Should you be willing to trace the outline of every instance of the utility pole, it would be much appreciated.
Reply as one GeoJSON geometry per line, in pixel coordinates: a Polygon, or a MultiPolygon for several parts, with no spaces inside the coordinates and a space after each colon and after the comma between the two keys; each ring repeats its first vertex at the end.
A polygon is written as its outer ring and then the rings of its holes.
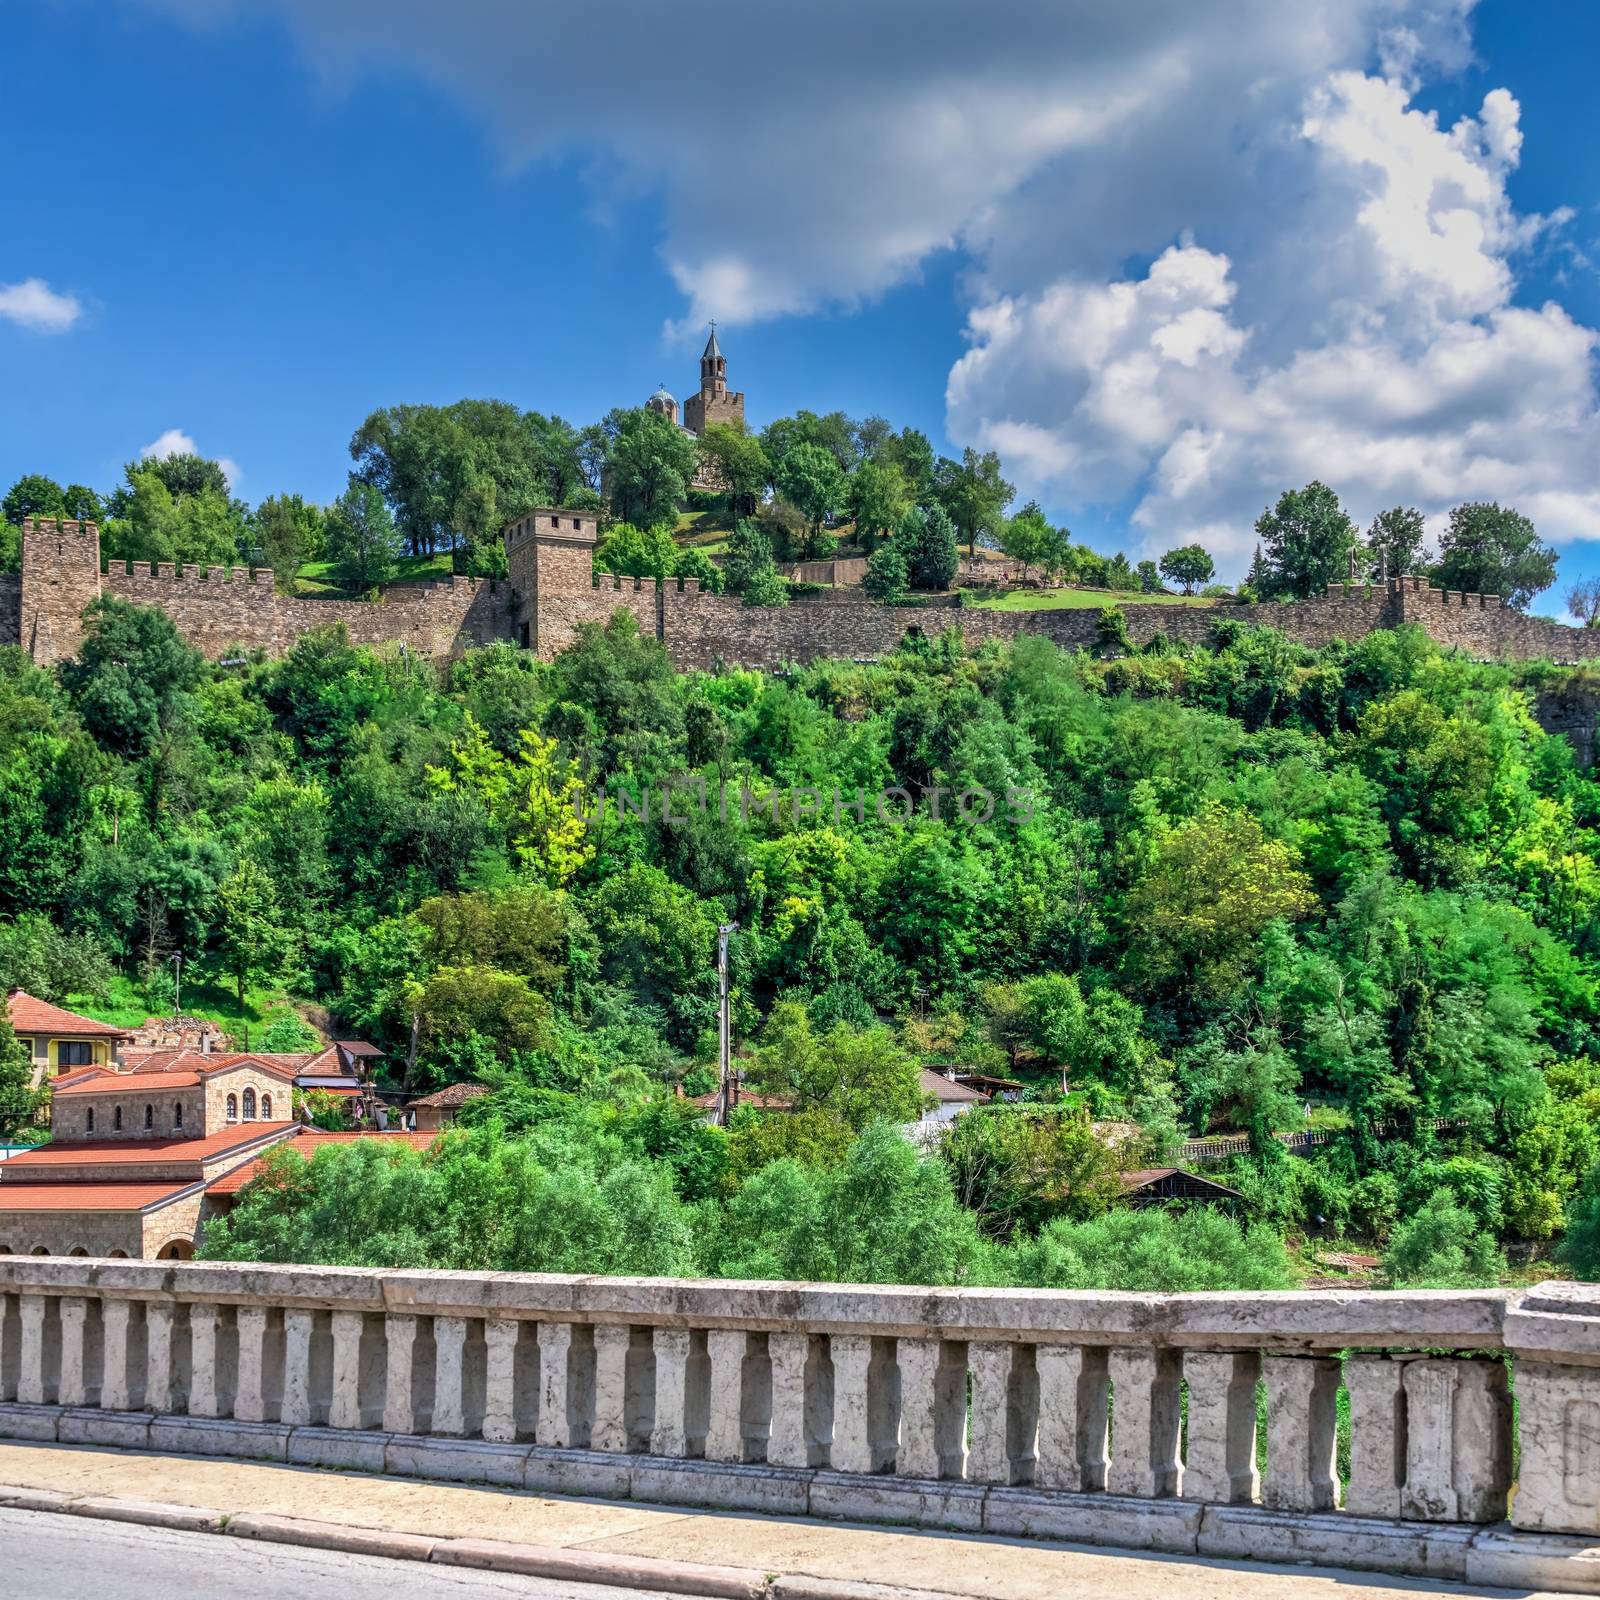
{"type": "Polygon", "coordinates": [[[726,1125],[736,1098],[736,1085],[733,1078],[731,1062],[731,1016],[728,971],[728,953],[730,936],[737,930],[737,923],[726,923],[718,927],[719,1035],[719,1086],[715,1118],[716,1125],[726,1125]]]}
{"type": "Polygon", "coordinates": [[[183,957],[181,951],[170,958],[171,963],[175,965],[175,1018],[181,1018],[182,1014],[181,1001],[181,977],[183,957]]]}

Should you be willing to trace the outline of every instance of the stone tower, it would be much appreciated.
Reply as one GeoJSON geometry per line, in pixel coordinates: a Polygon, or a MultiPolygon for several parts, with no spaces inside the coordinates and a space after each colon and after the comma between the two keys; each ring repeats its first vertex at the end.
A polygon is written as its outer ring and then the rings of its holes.
{"type": "Polygon", "coordinates": [[[701,360],[701,385],[699,393],[688,398],[683,407],[684,426],[691,434],[700,435],[710,423],[743,424],[745,395],[741,392],[729,392],[726,383],[726,360],[720,348],[713,323],[701,360]]]}
{"type": "Polygon", "coordinates": [[[84,638],[81,612],[101,595],[100,548],[96,523],[26,517],[23,522],[20,591],[20,643],[32,661],[43,666],[75,656],[84,638]]]}
{"type": "Polygon", "coordinates": [[[508,579],[517,594],[517,636],[520,643],[546,659],[575,640],[577,621],[594,619],[593,556],[599,533],[596,511],[540,507],[507,526],[504,531],[508,579]]]}

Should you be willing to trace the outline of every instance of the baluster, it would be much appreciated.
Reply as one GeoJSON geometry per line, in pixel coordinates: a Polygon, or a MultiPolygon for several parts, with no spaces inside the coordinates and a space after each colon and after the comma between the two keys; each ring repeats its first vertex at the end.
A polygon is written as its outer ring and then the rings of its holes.
{"type": "Polygon", "coordinates": [[[310,1387],[310,1353],[313,1318],[311,1311],[301,1309],[289,1309],[284,1312],[284,1336],[283,1379],[280,1421],[289,1426],[305,1426],[311,1422],[310,1387]]]}
{"type": "Polygon", "coordinates": [[[262,1422],[266,1417],[265,1374],[267,1312],[264,1307],[240,1305],[236,1312],[238,1356],[236,1388],[232,1414],[237,1421],[262,1422]]]}
{"type": "Polygon", "coordinates": [[[57,1301],[60,1326],[61,1354],[58,1400],[62,1406],[83,1406],[88,1403],[85,1340],[87,1300],[80,1296],[66,1296],[57,1301]]]}
{"type": "Polygon", "coordinates": [[[1339,1363],[1332,1358],[1266,1355],[1262,1362],[1268,1401],[1267,1475],[1263,1489],[1264,1504],[1277,1509],[1310,1511],[1333,1509],[1336,1499],[1336,1396],[1339,1383],[1339,1363]]]}
{"type": "Polygon", "coordinates": [[[415,1418],[413,1404],[413,1358],[417,1327],[416,1316],[404,1313],[388,1313],[385,1318],[386,1373],[383,1427],[388,1433],[408,1435],[415,1433],[415,1418]]]}
{"type": "Polygon", "coordinates": [[[328,1425],[337,1429],[356,1430],[364,1426],[360,1397],[360,1370],[361,1344],[365,1323],[364,1313],[337,1309],[331,1317],[332,1362],[331,1389],[328,1425]]]}
{"type": "Polygon", "coordinates": [[[1145,1348],[1111,1350],[1107,1362],[1112,1391],[1113,1419],[1112,1451],[1107,1480],[1112,1493],[1150,1497],[1168,1497],[1178,1493],[1179,1471],[1181,1355],[1176,1350],[1145,1348]]]}
{"type": "Polygon", "coordinates": [[[21,1352],[9,1348],[15,1342],[9,1331],[10,1326],[9,1319],[13,1295],[0,1291],[0,1401],[11,1401],[17,1398],[14,1378],[12,1372],[12,1358],[21,1352]]]}
{"type": "Polygon", "coordinates": [[[1189,1352],[1183,1355],[1183,1373],[1188,1386],[1187,1447],[1182,1481],[1184,1498],[1222,1504],[1251,1503],[1259,1490],[1255,1462],[1256,1426],[1256,1394],[1260,1363],[1258,1352],[1219,1353],[1189,1352]]]}
{"type": "Polygon", "coordinates": [[[485,1413],[482,1428],[483,1439],[493,1442],[515,1442],[518,1433],[516,1403],[516,1355],[521,1323],[508,1319],[490,1319],[485,1326],[485,1413]]]}
{"type": "Polygon", "coordinates": [[[22,1404],[43,1404],[45,1399],[44,1380],[44,1332],[45,1302],[43,1296],[24,1293],[19,1296],[20,1356],[17,1399],[22,1404]]]}
{"type": "Polygon", "coordinates": [[[1069,1490],[1102,1490],[1106,1487],[1108,1460],[1108,1354],[1105,1348],[1051,1345],[1036,1347],[1039,1394],[1038,1456],[1034,1481],[1041,1486],[1069,1490]]]}
{"type": "Polygon", "coordinates": [[[880,1469],[871,1445],[869,1420],[869,1387],[873,1340],[867,1335],[832,1335],[828,1344],[833,1371],[834,1408],[830,1464],[837,1472],[870,1473],[880,1469]]]}
{"type": "Polygon", "coordinates": [[[436,1316],[433,1320],[435,1351],[434,1398],[430,1430],[434,1435],[460,1436],[465,1432],[463,1355],[467,1330],[465,1318],[436,1316]]]}
{"type": "Polygon", "coordinates": [[[221,1415],[218,1388],[218,1359],[217,1340],[218,1308],[212,1305],[190,1302],[189,1309],[191,1372],[187,1409],[190,1416],[212,1418],[221,1415]]]}
{"type": "Polygon", "coordinates": [[[1350,1478],[1344,1493],[1344,1510],[1361,1515],[1395,1518],[1401,1515],[1401,1487],[1405,1478],[1406,1432],[1403,1381],[1404,1363],[1377,1355],[1351,1355],[1344,1360],[1343,1379],[1350,1401],[1350,1478]]]}
{"type": "Polygon", "coordinates": [[[540,1360],[540,1392],[536,1436],[538,1445],[549,1448],[571,1448],[574,1434],[570,1387],[572,1356],[573,1326],[565,1323],[541,1322],[538,1326],[538,1344],[540,1360]]]}
{"type": "Polygon", "coordinates": [[[1504,1517],[1510,1481],[1510,1406],[1504,1365],[1496,1360],[1457,1360],[1437,1358],[1405,1362],[1403,1379],[1407,1424],[1406,1474],[1401,1497],[1401,1515],[1409,1519],[1476,1522],[1497,1521],[1504,1517]]]}
{"type": "Polygon", "coordinates": [[[933,1479],[961,1479],[966,1467],[966,1346],[941,1340],[900,1339],[897,1343],[896,1358],[900,1375],[900,1436],[895,1469],[902,1476],[933,1479]]]}
{"type": "Polygon", "coordinates": [[[703,1376],[694,1360],[694,1334],[687,1329],[657,1327],[653,1331],[652,1341],[655,1363],[655,1412],[649,1447],[653,1454],[681,1459],[701,1455],[704,1449],[703,1376]]]}
{"type": "Polygon", "coordinates": [[[973,1481],[1006,1485],[1031,1482],[1035,1461],[1034,1440],[1037,1424],[1036,1382],[1031,1347],[1010,1343],[975,1341],[968,1344],[968,1363],[972,1384],[971,1433],[966,1475],[973,1481]]]}
{"type": "Polygon", "coordinates": [[[772,1371],[772,1417],[767,1459],[773,1465],[797,1467],[820,1466],[826,1458],[819,1415],[822,1403],[820,1338],[807,1333],[771,1333],[768,1340],[772,1371]]]}
{"type": "Polygon", "coordinates": [[[628,1355],[633,1331],[628,1325],[600,1324],[593,1329],[595,1348],[595,1396],[591,1447],[597,1450],[620,1453],[627,1452],[630,1446],[628,1423],[628,1355]]]}
{"type": "Polygon", "coordinates": [[[130,1305],[125,1299],[107,1299],[102,1302],[103,1367],[100,1406],[106,1410],[130,1410],[128,1345],[130,1305]]]}
{"type": "Polygon", "coordinates": [[[718,1329],[707,1333],[707,1352],[710,1368],[709,1409],[705,1450],[706,1460],[742,1463],[749,1458],[744,1431],[746,1395],[746,1359],[749,1354],[751,1337],[746,1331],[718,1329]]]}
{"type": "Polygon", "coordinates": [[[169,1302],[148,1302],[145,1307],[146,1351],[144,1409],[157,1414],[170,1412],[172,1408],[173,1363],[172,1356],[174,1306],[169,1302]]]}

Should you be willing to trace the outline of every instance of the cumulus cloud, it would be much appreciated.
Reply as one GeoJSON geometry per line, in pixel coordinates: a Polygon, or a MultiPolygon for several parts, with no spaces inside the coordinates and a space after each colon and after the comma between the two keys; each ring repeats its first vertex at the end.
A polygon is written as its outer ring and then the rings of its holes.
{"type": "MultiPolygon", "coordinates": [[[[1200,537],[1238,571],[1260,507],[1284,486],[1322,475],[1365,517],[1386,504],[1414,501],[1432,516],[1469,494],[1514,500],[1556,538],[1600,537],[1593,334],[1556,305],[1518,304],[1518,265],[1566,216],[1520,216],[1506,189],[1524,137],[1516,98],[1496,88],[1475,115],[1445,127],[1413,103],[1422,84],[1469,61],[1472,0],[1147,0],[993,0],[980,17],[966,0],[816,0],[804,15],[743,0],[704,0],[691,17],[651,0],[457,0],[253,0],[281,15],[331,86],[370,70],[407,71],[451,94],[483,120],[505,165],[576,159],[597,189],[597,217],[613,195],[655,194],[661,201],[660,255],[685,296],[680,329],[856,305],[915,275],[935,252],[960,251],[970,347],[949,373],[947,429],[955,442],[998,447],[1023,488],[1061,509],[1132,505],[1135,533],[1153,548],[1200,537]]],[[[139,0],[200,24],[227,17],[241,0],[139,0]]]]}
{"type": "MultiPolygon", "coordinates": [[[[363,69],[404,67],[449,91],[487,123],[509,165],[578,155],[592,174],[612,173],[623,192],[658,191],[664,203],[663,259],[687,298],[685,324],[744,320],[857,302],[913,275],[932,252],[963,244],[985,256],[1003,224],[1007,249],[1112,264],[1129,251],[1159,248],[1176,230],[1168,212],[1174,198],[1225,197],[1240,134],[1298,99],[1307,83],[1333,68],[1364,63],[1377,41],[1403,28],[1408,60],[1461,59],[1467,0],[1150,0],[1124,7],[1093,0],[996,0],[980,14],[965,0],[816,0],[802,12],[740,0],[702,0],[691,16],[652,0],[549,0],[536,7],[512,0],[266,0],[292,27],[309,57],[335,85],[363,69]],[[1062,200],[1058,227],[1016,228],[1003,207],[1038,186],[1062,200]]],[[[148,0],[195,22],[228,15],[236,0],[148,0]]],[[[1024,206],[1035,223],[1054,208],[1024,206]]]]}
{"type": "Polygon", "coordinates": [[[56,292],[43,279],[32,277],[20,282],[0,285],[0,317],[31,331],[50,334],[65,332],[78,322],[83,314],[83,305],[74,295],[56,292]]]}
{"type": "MultiPolygon", "coordinates": [[[[155,440],[139,449],[141,459],[164,460],[177,455],[202,455],[195,439],[181,428],[168,428],[155,440]]],[[[228,456],[214,457],[223,473],[230,491],[235,488],[242,475],[237,463],[228,456]]]]}
{"type": "Polygon", "coordinates": [[[1517,254],[1562,219],[1518,215],[1505,190],[1521,146],[1518,103],[1502,89],[1491,92],[1478,115],[1446,127],[1411,104],[1411,88],[1401,81],[1342,69],[1311,90],[1295,129],[1302,199],[1283,208],[1269,273],[1242,271],[1228,254],[1191,239],[1170,247],[1142,274],[1103,284],[1067,274],[1033,291],[989,297],[969,313],[970,349],[952,369],[947,395],[952,433],[1006,452],[1029,489],[1059,502],[1134,501],[1133,522],[1151,551],[1199,537],[1238,571],[1252,544],[1252,520],[1279,489],[1319,477],[1337,486],[1361,519],[1392,503],[1416,504],[1436,521],[1450,504],[1473,497],[1513,501],[1553,539],[1600,538],[1600,423],[1591,365],[1597,336],[1553,302],[1533,309],[1513,303],[1517,254]],[[1305,283],[1315,282],[1317,316],[1299,316],[1305,283]]]}

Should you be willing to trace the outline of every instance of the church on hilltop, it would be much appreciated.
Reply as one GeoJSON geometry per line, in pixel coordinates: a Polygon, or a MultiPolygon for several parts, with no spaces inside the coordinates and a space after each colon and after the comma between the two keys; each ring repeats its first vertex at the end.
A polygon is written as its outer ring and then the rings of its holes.
{"type": "Polygon", "coordinates": [[[729,392],[726,381],[726,359],[721,350],[713,322],[707,343],[700,359],[701,379],[699,392],[683,401],[681,416],[678,400],[663,386],[646,401],[649,408],[683,427],[686,432],[697,437],[712,423],[731,424],[742,427],[745,417],[745,397],[743,392],[729,392]]]}

